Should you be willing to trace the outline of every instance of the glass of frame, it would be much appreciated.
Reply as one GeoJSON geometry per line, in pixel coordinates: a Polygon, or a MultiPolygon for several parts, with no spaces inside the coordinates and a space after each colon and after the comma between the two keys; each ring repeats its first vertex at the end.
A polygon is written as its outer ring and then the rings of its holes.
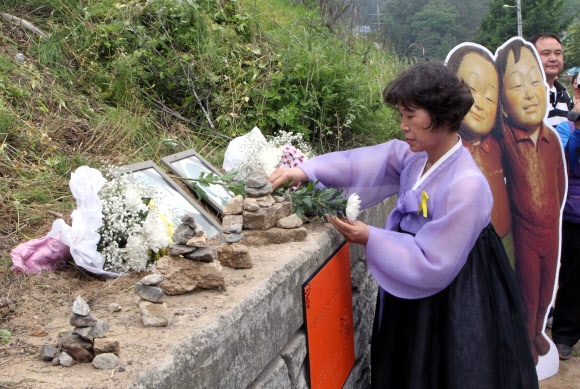
{"type": "Polygon", "coordinates": [[[159,191],[162,196],[166,199],[166,203],[171,206],[173,222],[176,228],[181,222],[181,218],[187,213],[193,213],[196,221],[210,238],[216,236],[221,233],[221,225],[214,219],[192,198],[180,187],[152,161],[147,161],[121,167],[122,171],[133,173],[135,177],[159,191]]]}
{"type": "MultiPolygon", "coordinates": [[[[170,171],[179,176],[187,178],[198,178],[203,173],[208,174],[213,173],[219,176],[223,175],[219,171],[196,152],[193,149],[182,152],[165,157],[161,159],[161,163],[170,171]]],[[[225,205],[234,197],[233,193],[221,185],[211,185],[208,187],[201,187],[205,192],[207,196],[207,202],[221,214],[225,205]]],[[[192,185],[186,181],[190,187],[192,185]]]]}

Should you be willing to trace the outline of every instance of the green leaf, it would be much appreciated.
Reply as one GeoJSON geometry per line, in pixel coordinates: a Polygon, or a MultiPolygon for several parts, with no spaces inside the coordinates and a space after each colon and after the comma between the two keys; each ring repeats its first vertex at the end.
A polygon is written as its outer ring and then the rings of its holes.
{"type": "Polygon", "coordinates": [[[2,344],[6,344],[10,342],[12,338],[11,332],[9,330],[0,328],[0,343],[2,344]]]}

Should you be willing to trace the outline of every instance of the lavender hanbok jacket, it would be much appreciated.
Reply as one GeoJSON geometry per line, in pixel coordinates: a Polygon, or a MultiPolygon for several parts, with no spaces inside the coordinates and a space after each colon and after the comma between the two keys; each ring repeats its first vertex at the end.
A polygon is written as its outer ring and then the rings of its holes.
{"type": "Polygon", "coordinates": [[[314,157],[299,166],[311,181],[319,181],[324,186],[345,189],[347,195],[357,193],[361,199],[361,209],[369,208],[394,194],[398,194],[397,205],[388,218],[384,229],[371,227],[366,249],[367,263],[372,274],[382,288],[393,295],[405,299],[417,299],[433,295],[446,288],[459,273],[480,233],[490,221],[492,197],[489,185],[467,149],[463,147],[460,141],[430,169],[421,177],[427,158],[426,152],[413,153],[405,142],[394,140],[379,145],[332,153],[314,157]],[[426,217],[419,211],[423,190],[428,197],[426,217]],[[410,235],[397,232],[399,227],[410,235]]]}

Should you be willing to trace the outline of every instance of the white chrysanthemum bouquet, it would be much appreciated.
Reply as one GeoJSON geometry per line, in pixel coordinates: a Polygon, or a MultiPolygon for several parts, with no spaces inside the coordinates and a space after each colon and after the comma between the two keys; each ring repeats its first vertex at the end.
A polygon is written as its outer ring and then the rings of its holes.
{"type": "Polygon", "coordinates": [[[232,141],[226,152],[224,163],[224,169],[227,171],[234,169],[238,172],[236,178],[238,180],[244,180],[259,168],[263,168],[268,176],[278,167],[294,167],[313,156],[313,152],[310,146],[304,139],[302,134],[296,134],[289,132],[281,131],[275,136],[264,137],[259,129],[256,126],[252,131],[247,134],[232,141]]]}
{"type": "Polygon", "coordinates": [[[133,174],[121,174],[113,168],[108,170],[106,175],[108,180],[98,194],[99,199],[103,207],[103,225],[98,231],[101,237],[97,247],[104,260],[103,270],[118,273],[123,273],[131,271],[151,270],[159,256],[160,251],[165,248],[170,242],[173,227],[168,216],[164,214],[160,208],[161,200],[151,187],[137,180],[133,174]]]}
{"type": "Polygon", "coordinates": [[[60,233],[60,240],[68,246],[76,264],[95,274],[113,277],[132,271],[150,270],[171,241],[173,230],[171,211],[164,204],[163,197],[151,187],[140,181],[131,173],[124,173],[113,167],[107,167],[104,177],[99,170],[83,166],[72,173],[69,184],[71,191],[77,202],[77,207],[71,215],[72,225],[68,225],[61,219],[55,221],[49,236],[55,236],[60,233]]]}

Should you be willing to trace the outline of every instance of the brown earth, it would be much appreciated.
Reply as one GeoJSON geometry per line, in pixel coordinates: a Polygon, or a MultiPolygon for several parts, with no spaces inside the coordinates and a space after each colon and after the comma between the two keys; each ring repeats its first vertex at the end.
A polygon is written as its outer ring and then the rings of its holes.
{"type": "MultiPolygon", "coordinates": [[[[192,334],[196,328],[206,325],[242,298],[259,288],[260,283],[289,257],[288,253],[297,250],[302,243],[290,243],[275,246],[276,256],[267,248],[249,248],[254,264],[254,268],[237,270],[224,267],[223,272],[226,284],[226,290],[201,291],[179,296],[167,296],[166,301],[171,317],[171,325],[167,327],[147,328],[142,324],[133,287],[148,272],[136,273],[115,279],[103,279],[94,277],[71,264],[61,270],[34,275],[12,275],[9,269],[0,267],[0,328],[10,330],[12,337],[8,344],[0,344],[0,388],[72,388],[79,389],[124,388],[139,371],[162,362],[169,349],[187,334],[192,334]],[[74,300],[81,295],[90,307],[92,315],[109,323],[111,327],[106,337],[119,340],[121,348],[117,369],[105,371],[95,369],[90,363],[76,364],[69,368],[52,365],[39,359],[39,348],[45,344],[56,344],[60,333],[72,330],[69,321],[74,300]],[[112,312],[108,305],[113,303],[122,305],[121,312],[112,312]]],[[[320,224],[310,230],[322,228],[320,224]]]]}
{"type": "MultiPolygon", "coordinates": [[[[156,328],[144,328],[140,318],[132,286],[147,273],[133,274],[120,278],[106,280],[94,277],[71,265],[63,269],[34,276],[24,275],[12,276],[7,268],[0,268],[0,327],[11,331],[12,339],[8,344],[0,345],[0,388],[47,388],[52,387],[81,389],[124,388],[136,373],[156,363],[154,356],[163,354],[188,331],[192,331],[232,304],[233,296],[243,296],[254,288],[276,265],[263,246],[259,253],[253,252],[255,268],[244,270],[223,269],[226,280],[226,291],[204,291],[182,296],[169,296],[167,302],[173,321],[170,327],[156,328]],[[91,364],[76,364],[70,368],[52,366],[49,362],[39,361],[38,354],[41,345],[56,343],[59,333],[71,330],[69,319],[73,301],[79,295],[85,299],[96,317],[109,323],[111,327],[107,337],[119,340],[121,344],[120,363],[114,371],[103,371],[95,369],[91,364]],[[120,312],[112,313],[109,306],[113,302],[123,307],[120,312]],[[3,306],[1,302],[6,298],[11,302],[11,306],[3,306]]],[[[540,382],[540,389],[580,389],[580,346],[577,345],[570,360],[560,362],[559,373],[540,382]]],[[[290,244],[295,250],[301,244],[290,244]]]]}

